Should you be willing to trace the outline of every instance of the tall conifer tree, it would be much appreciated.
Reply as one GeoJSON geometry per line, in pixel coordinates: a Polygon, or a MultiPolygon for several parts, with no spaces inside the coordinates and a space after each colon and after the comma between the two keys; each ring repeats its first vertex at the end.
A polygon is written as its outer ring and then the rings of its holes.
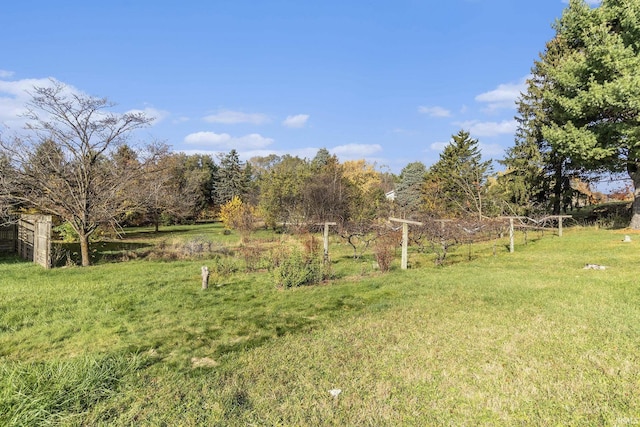
{"type": "Polygon", "coordinates": [[[539,64],[552,85],[542,92],[542,98],[555,118],[542,126],[542,136],[557,153],[570,159],[573,163],[591,171],[627,172],[635,187],[635,199],[633,205],[633,216],[630,226],[635,229],[640,229],[640,72],[640,0],[603,0],[599,7],[592,8],[582,0],[570,0],[569,5],[556,25],[556,38],[564,49],[555,61],[544,61],[539,64]]]}
{"type": "Polygon", "coordinates": [[[433,203],[441,209],[440,215],[453,216],[465,216],[471,214],[482,217],[486,203],[487,180],[491,170],[491,161],[482,161],[478,140],[471,138],[468,132],[461,130],[455,135],[440,155],[439,159],[429,170],[427,176],[426,196],[427,200],[435,198],[439,198],[439,203],[433,203]]]}

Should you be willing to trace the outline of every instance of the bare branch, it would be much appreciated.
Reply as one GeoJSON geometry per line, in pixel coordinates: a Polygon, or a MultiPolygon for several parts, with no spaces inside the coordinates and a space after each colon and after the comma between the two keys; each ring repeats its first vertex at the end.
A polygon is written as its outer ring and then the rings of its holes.
{"type": "Polygon", "coordinates": [[[31,133],[24,139],[0,140],[0,155],[6,156],[8,166],[3,166],[0,184],[0,206],[6,206],[7,202],[37,209],[60,217],[68,221],[79,235],[81,242],[83,265],[89,265],[89,237],[99,225],[113,222],[122,208],[121,195],[133,174],[137,173],[136,167],[114,169],[110,156],[124,143],[131,132],[148,124],[153,120],[140,113],[117,114],[106,110],[114,106],[109,100],[76,93],[53,79],[50,87],[35,87],[25,115],[29,120],[25,128],[31,133]]]}

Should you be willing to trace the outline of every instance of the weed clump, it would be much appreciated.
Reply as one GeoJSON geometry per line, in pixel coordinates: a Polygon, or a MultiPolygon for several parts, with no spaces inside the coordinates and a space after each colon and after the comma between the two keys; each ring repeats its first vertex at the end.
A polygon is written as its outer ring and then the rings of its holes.
{"type": "Polygon", "coordinates": [[[162,260],[166,261],[179,260],[186,260],[201,259],[209,257],[213,254],[220,254],[227,255],[229,252],[228,248],[217,242],[214,242],[204,236],[197,236],[187,240],[166,240],[159,242],[153,250],[147,255],[147,259],[152,260],[162,260]]]}
{"type": "Polygon", "coordinates": [[[322,281],[325,277],[324,265],[321,259],[314,254],[307,254],[297,248],[292,248],[286,256],[278,260],[278,264],[273,269],[273,275],[277,286],[287,288],[316,284],[322,281]]]}

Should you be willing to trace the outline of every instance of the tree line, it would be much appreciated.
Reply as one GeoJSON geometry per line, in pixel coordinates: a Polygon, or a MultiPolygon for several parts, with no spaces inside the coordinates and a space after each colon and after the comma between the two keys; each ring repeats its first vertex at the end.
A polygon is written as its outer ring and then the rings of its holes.
{"type": "Polygon", "coordinates": [[[141,113],[114,114],[110,111],[114,105],[106,99],[71,93],[63,84],[53,81],[49,87],[34,87],[27,109],[27,133],[22,137],[0,135],[0,216],[29,211],[47,213],[66,221],[79,238],[83,265],[90,264],[90,237],[101,227],[116,228],[125,225],[180,223],[250,214],[250,223],[259,220],[267,227],[284,227],[328,221],[339,223],[349,233],[364,235],[371,225],[392,215],[408,218],[483,218],[504,215],[528,215],[536,212],[558,214],[573,201],[576,180],[583,182],[605,173],[626,172],[636,188],[631,227],[640,228],[640,75],[640,0],[603,0],[599,7],[592,8],[582,0],[572,0],[554,27],[557,32],[534,63],[526,90],[518,99],[518,128],[514,143],[499,162],[505,169],[495,174],[492,161],[482,158],[479,142],[463,129],[453,136],[436,163],[428,167],[419,161],[407,164],[399,175],[384,172],[363,160],[341,162],[324,147],[311,159],[288,155],[272,155],[241,161],[236,150],[217,156],[175,153],[166,144],[154,142],[143,147],[130,143],[132,132],[150,124],[152,119],[141,113]]]}

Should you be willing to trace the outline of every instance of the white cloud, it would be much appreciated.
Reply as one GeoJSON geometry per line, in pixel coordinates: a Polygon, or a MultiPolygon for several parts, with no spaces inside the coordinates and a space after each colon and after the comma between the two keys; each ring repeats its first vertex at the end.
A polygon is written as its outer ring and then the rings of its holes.
{"type": "Polygon", "coordinates": [[[382,151],[382,146],[378,144],[358,144],[353,143],[334,147],[330,151],[334,154],[340,157],[349,158],[356,158],[360,159],[382,151]]]}
{"type": "MultiPolygon", "coordinates": [[[[55,80],[50,78],[45,78],[41,79],[25,79],[12,81],[0,80],[0,123],[16,131],[24,127],[26,120],[23,116],[27,111],[26,105],[31,99],[30,93],[36,87],[50,87],[54,84],[55,80]]],[[[72,86],[66,85],[65,92],[80,94],[81,92],[72,86]]]]}
{"type": "Polygon", "coordinates": [[[272,144],[275,141],[271,138],[268,138],[256,133],[255,133],[234,139],[235,143],[244,149],[257,149],[266,147],[272,144]]]}
{"type": "Polygon", "coordinates": [[[151,107],[147,107],[141,110],[139,109],[133,109],[128,111],[127,113],[144,113],[148,117],[153,119],[152,125],[156,125],[171,115],[168,111],[161,110],[151,107]]]}
{"type": "MultiPolygon", "coordinates": [[[[0,80],[0,124],[5,126],[13,131],[18,132],[23,129],[27,121],[24,116],[27,112],[27,105],[32,99],[32,94],[35,87],[53,87],[54,83],[63,85],[63,95],[67,96],[71,95],[88,96],[87,94],[71,85],[59,81],[53,78],[42,78],[40,79],[26,79],[10,81],[6,80],[0,80]]],[[[143,112],[149,117],[155,117],[154,124],[159,122],[170,115],[168,112],[150,107],[143,109],[131,109],[129,113],[143,112]]],[[[43,113],[41,119],[46,119],[43,113]]]]}
{"type": "Polygon", "coordinates": [[[458,123],[459,126],[469,131],[472,137],[485,136],[495,136],[503,134],[514,134],[517,128],[517,121],[513,120],[504,120],[500,122],[482,122],[477,120],[458,123]]]}
{"type": "Polygon", "coordinates": [[[306,114],[299,114],[292,116],[288,116],[282,123],[285,127],[292,128],[301,128],[305,126],[310,116],[306,114]]]}
{"type": "Polygon", "coordinates": [[[505,151],[503,147],[499,144],[488,144],[479,142],[479,147],[483,157],[487,158],[488,157],[503,156],[505,151]]]}
{"type": "Polygon", "coordinates": [[[419,105],[418,110],[419,113],[428,115],[431,117],[450,117],[452,113],[448,110],[442,107],[436,106],[429,107],[425,106],[420,106],[419,105]]]}
{"type": "Polygon", "coordinates": [[[258,125],[270,122],[269,117],[264,114],[258,113],[246,113],[237,111],[223,110],[215,114],[204,117],[204,121],[212,123],[231,124],[248,123],[258,125]]]}
{"type": "Polygon", "coordinates": [[[445,147],[450,143],[448,142],[435,142],[430,145],[430,150],[439,152],[443,151],[445,147]]]}
{"type": "Polygon", "coordinates": [[[184,139],[184,141],[189,144],[208,145],[217,145],[226,143],[231,140],[231,136],[226,133],[221,134],[217,134],[213,132],[197,132],[187,135],[184,139]]]}
{"type": "Polygon", "coordinates": [[[488,105],[487,110],[491,112],[500,109],[511,109],[516,107],[516,102],[522,92],[526,91],[526,83],[528,76],[517,83],[511,83],[501,84],[495,89],[476,96],[475,99],[478,102],[487,103],[488,105]]]}
{"type": "Polygon", "coordinates": [[[5,78],[9,78],[13,76],[14,74],[14,72],[9,71],[0,69],[0,78],[4,79],[5,78]]]}
{"type": "Polygon", "coordinates": [[[187,135],[184,139],[185,143],[189,144],[205,146],[212,146],[219,149],[235,149],[239,151],[242,150],[259,149],[264,148],[272,144],[274,140],[255,133],[239,137],[234,137],[229,134],[225,133],[218,134],[214,132],[197,132],[187,135]]]}
{"type": "Polygon", "coordinates": [[[190,121],[190,118],[185,116],[181,116],[172,120],[172,123],[177,124],[184,123],[190,121]]]}

